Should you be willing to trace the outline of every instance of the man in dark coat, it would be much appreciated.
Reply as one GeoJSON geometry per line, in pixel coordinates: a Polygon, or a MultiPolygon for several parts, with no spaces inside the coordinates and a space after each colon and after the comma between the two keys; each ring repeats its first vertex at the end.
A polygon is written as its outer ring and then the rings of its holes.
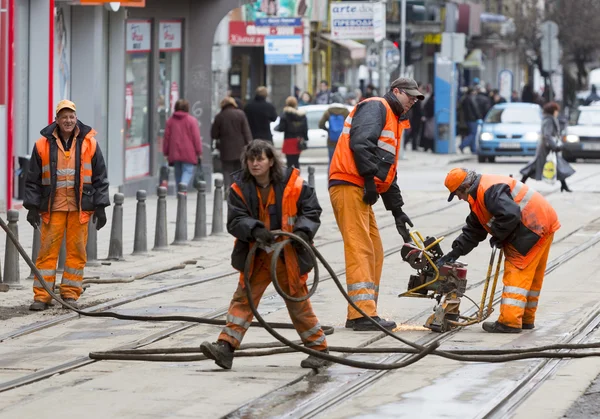
{"type": "Polygon", "coordinates": [[[226,97],[221,102],[221,111],[216,115],[211,128],[211,138],[216,141],[216,149],[219,150],[223,173],[225,195],[227,193],[232,183],[232,173],[241,169],[241,165],[240,158],[243,153],[244,147],[252,141],[252,135],[248,121],[244,112],[238,109],[237,103],[233,97],[226,97]]]}
{"type": "Polygon", "coordinates": [[[262,139],[272,143],[272,133],[270,127],[270,123],[275,121],[278,116],[275,108],[271,103],[267,102],[268,92],[267,88],[264,86],[259,86],[256,90],[256,94],[254,100],[248,103],[244,109],[251,131],[253,139],[262,139]]]}

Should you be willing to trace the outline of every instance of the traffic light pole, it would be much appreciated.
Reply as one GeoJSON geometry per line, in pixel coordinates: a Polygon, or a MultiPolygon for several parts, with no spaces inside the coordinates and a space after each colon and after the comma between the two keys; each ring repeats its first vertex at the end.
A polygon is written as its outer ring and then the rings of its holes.
{"type": "Polygon", "coordinates": [[[400,76],[403,77],[405,76],[406,66],[405,58],[406,48],[406,0],[401,0],[401,25],[400,32],[401,41],[400,43],[401,47],[401,51],[400,58],[401,56],[400,69],[400,76]]]}

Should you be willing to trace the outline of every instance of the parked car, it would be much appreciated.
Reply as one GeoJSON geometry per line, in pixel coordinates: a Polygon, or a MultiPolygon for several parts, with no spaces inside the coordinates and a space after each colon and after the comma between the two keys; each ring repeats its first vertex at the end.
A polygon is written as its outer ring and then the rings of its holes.
{"type": "MultiPolygon", "coordinates": [[[[318,128],[318,124],[322,116],[330,105],[309,105],[298,108],[306,112],[308,124],[308,135],[309,139],[308,144],[308,150],[317,149],[326,149],[327,145],[328,132],[318,128]]],[[[279,124],[279,117],[275,122],[271,123],[271,129],[273,136],[273,141],[276,148],[281,149],[283,142],[283,133],[274,130],[279,124]]],[[[350,111],[354,108],[351,106],[347,106],[350,111]]]]}
{"type": "Polygon", "coordinates": [[[540,105],[527,103],[501,103],[491,108],[483,120],[478,121],[477,141],[478,145],[478,162],[489,161],[494,163],[496,156],[534,156],[541,132],[542,111],[540,105]]]}
{"type": "Polygon", "coordinates": [[[569,162],[573,162],[578,158],[600,158],[600,105],[593,105],[591,106],[581,106],[573,115],[563,137],[563,148],[562,155],[565,160],[569,162]]]}

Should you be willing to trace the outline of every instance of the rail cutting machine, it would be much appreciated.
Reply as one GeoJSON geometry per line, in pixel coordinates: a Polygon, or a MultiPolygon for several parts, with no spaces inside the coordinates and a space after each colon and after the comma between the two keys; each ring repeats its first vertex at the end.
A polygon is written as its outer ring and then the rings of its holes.
{"type": "Polygon", "coordinates": [[[458,261],[451,263],[445,264],[438,269],[436,263],[444,254],[439,244],[444,238],[427,237],[423,238],[417,230],[410,233],[413,242],[404,244],[401,250],[401,255],[404,261],[408,262],[412,268],[416,270],[416,274],[410,275],[407,292],[400,293],[398,297],[428,298],[437,300],[432,313],[423,325],[433,331],[442,333],[457,327],[462,327],[481,322],[489,317],[493,311],[493,301],[503,256],[502,250],[493,248],[481,298],[479,305],[465,294],[467,287],[467,265],[458,261]],[[472,317],[461,315],[460,304],[463,297],[469,299],[477,308],[477,312],[472,317]],[[499,254],[494,275],[492,280],[492,271],[497,252],[499,254]],[[490,282],[492,283],[489,298],[490,282]]]}

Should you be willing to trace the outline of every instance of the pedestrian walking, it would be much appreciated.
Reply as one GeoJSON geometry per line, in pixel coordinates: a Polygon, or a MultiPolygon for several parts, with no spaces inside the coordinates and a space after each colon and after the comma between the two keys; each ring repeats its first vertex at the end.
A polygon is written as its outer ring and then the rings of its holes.
{"type": "Polygon", "coordinates": [[[450,193],[448,202],[456,196],[461,200],[468,202],[471,210],[461,234],[452,244],[452,250],[437,261],[438,267],[456,261],[459,257],[469,253],[490,234],[490,246],[503,249],[505,257],[502,298],[499,319],[495,322],[484,322],[482,326],[485,331],[492,333],[519,333],[524,329],[533,329],[548,256],[555,232],[561,227],[555,210],[542,195],[526,185],[511,177],[498,175],[480,174],[467,169],[455,168],[450,171],[445,180],[445,185],[450,193]]]}
{"type": "MultiPolygon", "coordinates": [[[[406,136],[406,140],[404,144],[405,150],[410,142],[413,151],[417,151],[421,137],[423,126],[424,119],[423,102],[418,102],[410,109],[409,113],[410,129],[406,136]]],[[[419,89],[421,92],[423,89],[423,85],[419,89]]]]}
{"type": "Polygon", "coordinates": [[[463,154],[465,148],[469,147],[472,153],[476,154],[476,143],[477,121],[483,117],[480,109],[481,109],[477,101],[478,95],[477,91],[473,88],[471,88],[460,104],[459,112],[463,114],[469,130],[469,134],[463,138],[459,147],[459,149],[463,154]]]}
{"type": "MultiPolygon", "coordinates": [[[[61,298],[71,305],[77,307],[77,301],[81,295],[84,268],[87,261],[86,250],[89,220],[92,215],[98,231],[106,224],[105,207],[109,206],[109,186],[105,163],[99,146],[94,136],[97,132],[77,119],[75,104],[68,100],[62,100],[56,105],[55,122],[41,130],[42,137],[37,140],[32,153],[26,180],[23,205],[28,210],[27,221],[36,229],[41,229],[41,245],[35,265],[42,275],[46,284],[50,289],[54,288],[58,258],[63,239],[66,233],[66,259],[60,289],[61,298]]],[[[33,311],[41,311],[48,308],[52,299],[37,278],[33,281],[34,303],[28,308],[33,311]]]]}
{"type": "MultiPolygon", "coordinates": [[[[372,207],[381,196],[387,210],[391,211],[395,219],[397,230],[405,242],[411,241],[407,225],[412,227],[412,223],[402,208],[404,203],[397,181],[397,163],[400,152],[402,131],[410,126],[405,115],[415,103],[424,98],[415,81],[409,78],[397,78],[391,85],[389,90],[384,96],[365,99],[352,110],[345,122],[343,132],[338,141],[329,171],[329,191],[335,217],[344,242],[347,287],[350,297],[365,313],[387,329],[395,329],[396,323],[378,317],[377,304],[384,254],[379,232],[372,207]]],[[[357,331],[366,330],[377,330],[375,325],[349,305],[347,316],[346,327],[357,331]]]]}
{"type": "Polygon", "coordinates": [[[436,93],[432,92],[425,102],[423,106],[423,117],[424,119],[422,132],[421,137],[421,145],[426,153],[428,150],[434,151],[435,125],[435,94],[436,93]]]}
{"type": "MultiPolygon", "coordinates": [[[[243,277],[244,266],[251,245],[271,246],[275,240],[271,230],[281,230],[299,235],[306,243],[311,243],[320,225],[320,215],[322,211],[313,188],[301,178],[297,169],[291,167],[283,168],[276,150],[269,142],[256,140],[246,147],[243,159],[243,170],[237,173],[228,198],[228,230],[236,239],[232,256],[232,266],[241,272],[239,284],[230,304],[226,324],[215,343],[203,342],[200,347],[204,355],[216,361],[217,365],[225,369],[232,368],[233,353],[238,348],[253,319],[253,315],[247,299],[243,277]]],[[[304,248],[294,245],[287,245],[282,252],[283,257],[277,261],[277,276],[283,291],[289,295],[299,298],[308,295],[307,281],[308,273],[313,267],[311,259],[304,248]]],[[[314,313],[309,299],[301,302],[285,301],[293,324],[305,346],[318,351],[328,352],[326,338],[314,313]]],[[[253,301],[257,307],[271,280],[270,270],[272,253],[262,248],[257,251],[251,264],[252,268],[250,281],[253,301]]],[[[300,363],[303,368],[317,368],[326,365],[325,361],[310,355],[300,363]]]]}
{"type": "Polygon", "coordinates": [[[326,80],[322,80],[320,83],[320,88],[316,95],[315,100],[315,104],[330,104],[331,102],[331,97],[332,93],[326,80]]]}
{"type": "Polygon", "coordinates": [[[332,103],[323,114],[318,124],[319,128],[328,131],[328,136],[327,145],[330,165],[336,146],[344,128],[344,123],[350,112],[347,106],[341,103],[332,103]]]}
{"type": "Polygon", "coordinates": [[[221,111],[216,115],[211,128],[211,137],[216,146],[219,151],[224,181],[224,190],[226,195],[232,183],[232,173],[241,169],[241,157],[244,151],[244,147],[252,141],[252,134],[245,113],[239,109],[235,100],[231,97],[226,97],[220,102],[221,111]]]}
{"type": "Polygon", "coordinates": [[[556,167],[557,179],[561,184],[561,192],[572,192],[565,180],[576,172],[573,168],[562,156],[560,152],[562,149],[562,144],[560,140],[560,130],[558,116],[560,109],[559,105],[555,102],[550,102],[543,107],[543,116],[541,132],[541,136],[536,149],[536,154],[533,160],[528,163],[520,172],[522,176],[521,182],[525,183],[530,178],[540,181],[542,180],[543,170],[547,157],[550,152],[555,152],[557,161],[556,167]]]}
{"type": "Polygon", "coordinates": [[[284,132],[284,138],[282,152],[286,157],[288,167],[300,168],[299,160],[302,150],[306,149],[308,140],[308,124],[306,114],[302,109],[298,109],[297,99],[290,95],[286,100],[282,115],[280,117],[280,123],[275,129],[280,132],[284,132]]]}
{"type": "Polygon", "coordinates": [[[170,166],[174,166],[176,185],[182,183],[189,185],[197,165],[199,170],[202,154],[202,145],[199,126],[197,120],[189,114],[189,102],[184,99],[179,99],[175,104],[175,111],[166,124],[163,146],[163,154],[168,161],[170,166]]]}
{"type": "Polygon", "coordinates": [[[267,101],[268,95],[268,89],[264,86],[259,86],[256,90],[255,98],[246,105],[244,109],[251,131],[253,139],[262,139],[266,141],[273,142],[270,124],[278,119],[277,112],[274,106],[267,101]]]}

